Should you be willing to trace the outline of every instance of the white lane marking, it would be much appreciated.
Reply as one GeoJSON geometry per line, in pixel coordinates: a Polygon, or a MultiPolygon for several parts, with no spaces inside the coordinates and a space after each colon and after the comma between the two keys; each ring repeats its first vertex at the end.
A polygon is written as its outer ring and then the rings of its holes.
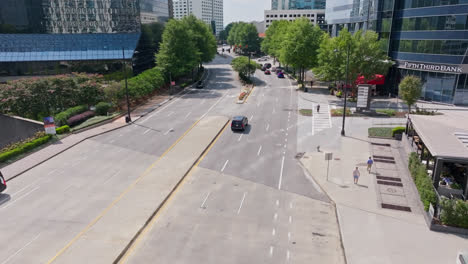
{"type": "Polygon", "coordinates": [[[292,233],[288,232],[288,240],[292,239],[291,238],[291,234],[292,233]]]}
{"type": "Polygon", "coordinates": [[[5,209],[7,208],[19,200],[25,197],[35,191],[39,189],[41,187],[37,187],[19,197],[6,205],[4,207],[0,207],[0,211],[1,209],[5,209]]]}
{"type": "Polygon", "coordinates": [[[199,119],[203,119],[217,104],[229,94],[229,92],[225,92],[227,93],[219,99],[218,100],[218,101],[213,104],[199,119]]]}
{"type": "Polygon", "coordinates": [[[238,209],[237,214],[239,214],[243,205],[243,203],[245,199],[247,193],[245,192],[244,192],[240,205],[238,209]]]}
{"type": "Polygon", "coordinates": [[[253,114],[250,118],[250,120],[251,122],[254,116],[253,114]]]}
{"type": "Polygon", "coordinates": [[[115,176],[119,174],[122,170],[123,169],[120,169],[117,171],[104,181],[103,184],[105,184],[115,176]]]}
{"type": "Polygon", "coordinates": [[[242,133],[238,139],[239,142],[242,138],[243,134],[242,133]]]}
{"type": "Polygon", "coordinates": [[[163,134],[166,135],[172,131],[173,131],[173,128],[170,129],[163,134]]]}
{"type": "Polygon", "coordinates": [[[167,114],[168,117],[175,113],[176,112],[171,111],[172,112],[169,112],[168,116],[167,114]]]}
{"type": "Polygon", "coordinates": [[[188,117],[192,112],[191,112],[187,113],[187,114],[184,119],[187,119],[188,117]]]}
{"type": "Polygon", "coordinates": [[[291,112],[289,112],[288,115],[288,120],[291,115],[291,112]]]}
{"type": "Polygon", "coordinates": [[[286,137],[285,140],[286,143],[288,141],[286,137]]]}
{"type": "Polygon", "coordinates": [[[278,214],[276,212],[274,215],[274,220],[277,220],[278,216],[278,214]]]}
{"type": "Polygon", "coordinates": [[[147,129],[143,134],[144,135],[151,131],[151,129],[147,129]]]}
{"type": "Polygon", "coordinates": [[[204,206],[209,196],[210,196],[211,192],[209,192],[206,196],[201,205],[200,208],[205,208],[203,209],[207,208],[204,206]]]}
{"type": "Polygon", "coordinates": [[[289,223],[292,223],[292,216],[289,216],[289,223]]]}
{"type": "Polygon", "coordinates": [[[275,228],[273,228],[272,233],[273,236],[275,236],[276,232],[275,228]]]}
{"type": "Polygon", "coordinates": [[[272,246],[270,246],[270,252],[269,250],[270,258],[273,254],[274,247],[272,246]]]}
{"type": "Polygon", "coordinates": [[[276,112],[275,107],[272,112],[274,114],[276,112]]]}
{"type": "Polygon", "coordinates": [[[44,179],[39,178],[39,179],[36,180],[30,184],[24,187],[18,191],[10,195],[12,196],[12,197],[26,189],[40,181],[44,179]]]}
{"type": "Polygon", "coordinates": [[[258,102],[257,105],[258,108],[260,106],[260,102],[258,102]]]}
{"type": "Polygon", "coordinates": [[[230,160],[226,160],[226,161],[223,166],[221,170],[221,172],[223,172],[227,165],[229,161],[230,160]]]}
{"type": "Polygon", "coordinates": [[[204,99],[199,103],[202,105],[205,103],[206,99],[204,99]]]}
{"type": "Polygon", "coordinates": [[[257,156],[259,156],[262,149],[262,146],[260,146],[257,153],[257,156]]]}
{"type": "Polygon", "coordinates": [[[115,142],[115,140],[111,140],[109,143],[111,144],[115,142]]]}
{"type": "Polygon", "coordinates": [[[291,251],[287,250],[287,261],[289,261],[290,257],[290,252],[291,251]]]}
{"type": "Polygon", "coordinates": [[[279,200],[276,200],[276,206],[279,206],[279,200]]]}
{"type": "Polygon", "coordinates": [[[286,136],[288,136],[288,133],[286,133],[286,136]]]}
{"type": "Polygon", "coordinates": [[[271,125],[267,124],[266,131],[268,131],[270,126],[271,125]]]}
{"type": "Polygon", "coordinates": [[[286,144],[285,143],[284,148],[286,148],[286,144]]]}
{"type": "Polygon", "coordinates": [[[40,232],[39,234],[38,234],[31,240],[22,247],[9,257],[0,264],[5,264],[7,263],[13,258],[17,255],[23,250],[37,239],[41,234],[40,232]]]}
{"type": "Polygon", "coordinates": [[[277,102],[280,100],[277,98],[274,100],[277,102]]]}
{"type": "Polygon", "coordinates": [[[278,186],[279,191],[281,188],[283,174],[284,164],[285,156],[283,156],[282,159],[280,174],[280,175],[278,186]]]}
{"type": "Polygon", "coordinates": [[[293,207],[292,202],[290,202],[289,206],[292,210],[293,207]]]}
{"type": "Polygon", "coordinates": [[[286,130],[287,132],[289,129],[289,127],[287,127],[286,130]]]}
{"type": "Polygon", "coordinates": [[[119,134],[119,137],[122,137],[123,135],[124,134],[119,134]]]}
{"type": "Polygon", "coordinates": [[[46,175],[48,176],[56,172],[58,169],[55,169],[51,171],[46,175]]]}

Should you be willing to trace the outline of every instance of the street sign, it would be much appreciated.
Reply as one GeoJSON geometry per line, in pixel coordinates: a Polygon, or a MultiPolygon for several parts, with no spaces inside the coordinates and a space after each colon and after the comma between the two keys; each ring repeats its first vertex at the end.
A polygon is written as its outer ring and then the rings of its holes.
{"type": "Polygon", "coordinates": [[[44,120],[44,126],[46,134],[50,134],[54,135],[56,134],[56,130],[54,121],[53,117],[45,117],[44,120]]]}
{"type": "Polygon", "coordinates": [[[173,86],[175,86],[175,81],[172,81],[171,84],[173,86]]]}
{"type": "Polygon", "coordinates": [[[370,85],[358,85],[357,105],[357,108],[360,109],[367,109],[369,108],[370,100],[370,85]]]}
{"type": "Polygon", "coordinates": [[[328,161],[333,159],[333,153],[325,153],[325,160],[327,160],[328,161]]]}

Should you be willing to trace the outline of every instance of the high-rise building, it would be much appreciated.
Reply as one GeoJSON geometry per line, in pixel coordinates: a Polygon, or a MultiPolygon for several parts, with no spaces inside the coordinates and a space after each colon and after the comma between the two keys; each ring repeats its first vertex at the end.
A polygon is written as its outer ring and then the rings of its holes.
{"type": "Polygon", "coordinates": [[[91,61],[131,59],[133,55],[139,39],[141,23],[149,23],[159,21],[167,21],[169,15],[168,0],[32,0],[0,0],[0,75],[35,74],[44,74],[53,73],[55,69],[63,67],[70,61],[91,61]]]}
{"type": "Polygon", "coordinates": [[[191,14],[202,20],[209,25],[215,28],[216,35],[223,30],[223,0],[173,0],[173,6],[174,18],[179,19],[191,14]]]}
{"type": "Polygon", "coordinates": [[[272,0],[271,5],[271,9],[274,10],[289,10],[308,9],[325,9],[325,0],[272,0]]]}
{"type": "Polygon", "coordinates": [[[317,25],[324,29],[325,23],[325,11],[322,9],[317,10],[313,9],[306,10],[264,10],[264,21],[265,31],[275,20],[283,20],[292,21],[301,18],[305,18],[309,20],[313,25],[317,25]]]}
{"type": "Polygon", "coordinates": [[[468,49],[468,3],[464,1],[446,1],[430,0],[426,1],[408,0],[327,0],[326,19],[330,33],[335,37],[344,27],[353,33],[360,29],[377,31],[383,43],[383,48],[396,63],[392,68],[387,77],[385,86],[381,92],[386,94],[390,93],[398,94],[398,85],[402,78],[408,75],[414,75],[420,77],[423,83],[421,99],[446,103],[463,104],[468,104],[468,61],[467,57],[468,49]]]}
{"type": "Polygon", "coordinates": [[[169,0],[140,0],[140,9],[141,23],[146,24],[156,22],[167,22],[170,16],[169,4],[169,0]]]}

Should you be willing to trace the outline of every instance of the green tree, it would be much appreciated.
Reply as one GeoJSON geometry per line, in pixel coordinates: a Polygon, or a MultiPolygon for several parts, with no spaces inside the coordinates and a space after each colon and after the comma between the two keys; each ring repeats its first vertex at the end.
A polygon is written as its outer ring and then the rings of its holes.
{"type": "Polygon", "coordinates": [[[422,89],[422,84],[420,78],[416,77],[417,76],[408,75],[400,82],[399,87],[399,94],[404,101],[405,101],[408,106],[409,110],[408,112],[411,113],[411,106],[414,105],[419,97],[420,97],[422,89]]]}
{"type": "Polygon", "coordinates": [[[261,50],[266,53],[272,56],[276,59],[280,56],[282,45],[286,38],[286,34],[288,27],[291,22],[284,20],[279,20],[273,22],[268,28],[265,33],[267,35],[261,45],[261,50]]]}
{"type": "Polygon", "coordinates": [[[318,26],[313,26],[307,19],[303,18],[302,19],[298,19],[289,24],[287,32],[283,41],[282,41],[280,53],[280,59],[284,64],[290,65],[299,70],[299,80],[303,85],[305,77],[305,71],[317,65],[317,56],[323,32],[318,26]]]}
{"type": "Polygon", "coordinates": [[[182,20],[192,32],[192,37],[195,43],[200,56],[199,57],[199,61],[200,67],[203,62],[209,62],[213,60],[215,56],[217,49],[217,45],[216,40],[214,36],[211,32],[209,26],[201,20],[197,19],[194,15],[190,15],[183,18],[182,20]]]}
{"type": "Polygon", "coordinates": [[[249,24],[244,22],[238,22],[233,24],[232,28],[229,33],[228,38],[228,43],[231,45],[235,45],[240,46],[243,52],[260,52],[260,44],[261,42],[256,28],[253,24],[249,24]]]}
{"type": "Polygon", "coordinates": [[[193,32],[187,24],[180,20],[176,20],[172,19],[167,23],[163,34],[162,41],[159,52],[156,56],[157,65],[161,68],[164,73],[169,74],[175,77],[180,76],[190,71],[197,66],[200,60],[201,53],[197,48],[197,44],[193,36],[193,32]]]}
{"type": "Polygon", "coordinates": [[[219,36],[219,40],[223,41],[223,43],[228,41],[227,40],[229,35],[229,33],[232,28],[234,24],[235,23],[229,23],[225,28],[225,29],[220,32],[219,36]]]}
{"type": "Polygon", "coordinates": [[[244,56],[240,56],[232,60],[231,65],[234,70],[234,71],[238,72],[239,76],[242,80],[247,81],[248,79],[248,75],[251,74],[255,73],[255,71],[258,67],[259,65],[252,60],[251,60],[249,65],[249,61],[248,57],[244,56]]]}

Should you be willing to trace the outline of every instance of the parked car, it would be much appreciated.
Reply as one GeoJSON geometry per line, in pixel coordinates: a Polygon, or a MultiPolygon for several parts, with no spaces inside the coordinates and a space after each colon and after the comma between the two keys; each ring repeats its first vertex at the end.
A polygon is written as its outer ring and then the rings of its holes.
{"type": "Polygon", "coordinates": [[[204,87],[204,85],[203,80],[202,82],[201,80],[197,82],[196,88],[200,89],[204,87]]]}
{"type": "Polygon", "coordinates": [[[284,75],[284,73],[282,72],[278,72],[277,75],[278,78],[285,78],[284,75]]]}
{"type": "Polygon", "coordinates": [[[0,173],[0,193],[4,191],[7,187],[6,182],[1,172],[0,173]]]}
{"type": "Polygon", "coordinates": [[[270,69],[272,66],[272,64],[270,63],[265,63],[264,66],[268,69],[270,69]]]}
{"type": "Polygon", "coordinates": [[[281,67],[276,67],[275,70],[276,73],[283,72],[284,69],[281,67]]]}
{"type": "Polygon", "coordinates": [[[270,75],[271,74],[270,70],[266,69],[264,72],[265,75],[270,75]]]}
{"type": "Polygon", "coordinates": [[[232,131],[239,130],[244,131],[248,125],[248,121],[247,117],[243,116],[234,116],[231,123],[231,129],[232,131]]]}
{"type": "Polygon", "coordinates": [[[264,66],[260,69],[263,71],[267,70],[268,69],[264,66]]]}

